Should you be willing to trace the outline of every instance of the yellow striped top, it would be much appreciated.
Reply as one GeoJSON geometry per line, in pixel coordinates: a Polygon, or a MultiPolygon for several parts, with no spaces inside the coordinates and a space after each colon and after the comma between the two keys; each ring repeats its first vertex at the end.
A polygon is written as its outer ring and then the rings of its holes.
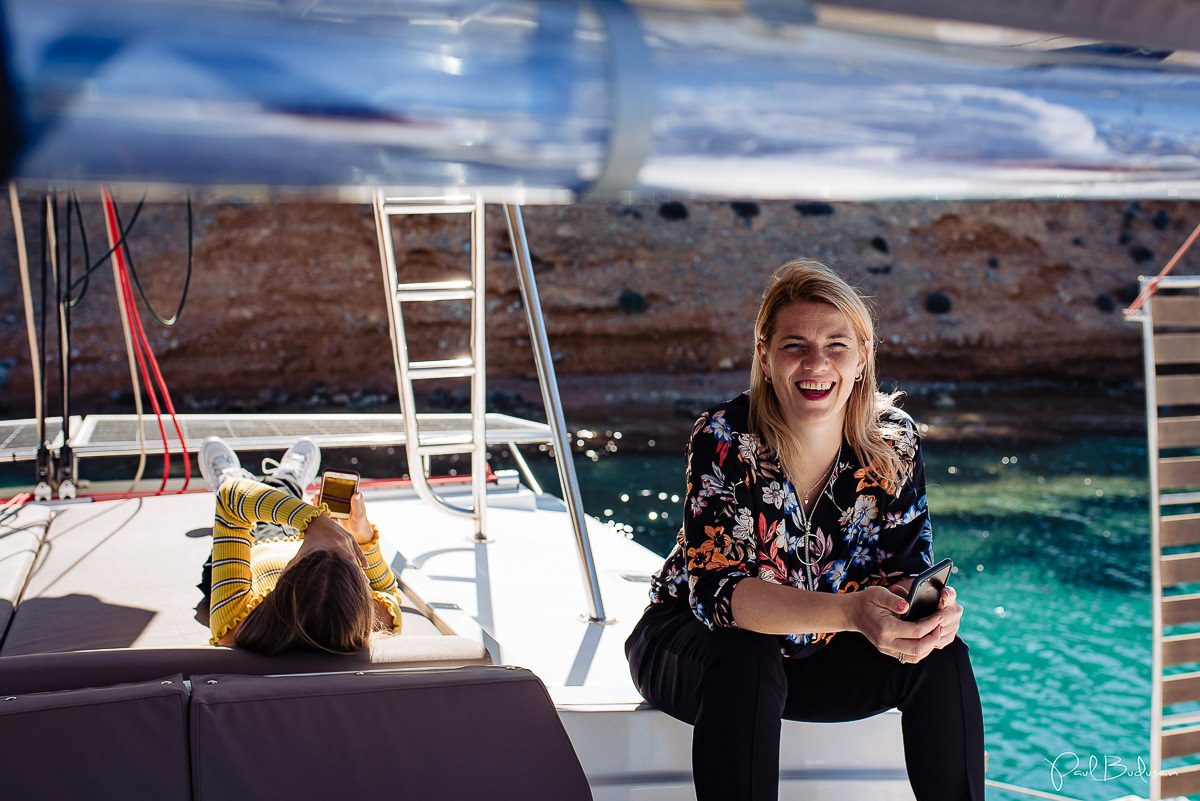
{"type": "MultiPolygon", "coordinates": [[[[249,479],[226,481],[218,490],[213,532],[212,576],[210,615],[211,644],[215,644],[242,621],[247,615],[275,586],[279,576],[300,547],[304,532],[311,520],[329,509],[323,504],[318,508],[285,492],[249,479]],[[255,544],[252,535],[253,525],[259,522],[269,522],[292,527],[300,531],[300,538],[290,537],[255,544]]],[[[401,630],[400,593],[395,575],[380,554],[379,538],[377,529],[375,539],[361,547],[368,563],[364,569],[374,598],[385,605],[392,617],[394,633],[401,630]]]]}

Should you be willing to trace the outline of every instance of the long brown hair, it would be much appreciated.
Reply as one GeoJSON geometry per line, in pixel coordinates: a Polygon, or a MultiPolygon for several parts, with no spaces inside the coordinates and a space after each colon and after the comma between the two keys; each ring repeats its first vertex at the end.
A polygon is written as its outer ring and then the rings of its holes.
{"type": "MultiPolygon", "coordinates": [[[[842,434],[873,479],[893,481],[905,478],[911,469],[887,441],[900,433],[897,427],[880,419],[880,413],[889,408],[902,393],[881,393],[877,386],[875,355],[875,333],[873,317],[863,297],[832,269],[815,260],[800,259],[787,262],[776,272],[764,295],[755,323],[755,342],[765,347],[772,341],[779,311],[795,302],[814,302],[828,304],[838,309],[849,322],[866,357],[861,380],[853,385],[847,404],[842,434]]],[[[789,478],[798,475],[804,456],[796,439],[789,431],[777,398],[768,382],[760,361],[756,355],[751,368],[749,425],[752,431],[776,451],[789,478]]]]}
{"type": "Polygon", "coordinates": [[[315,550],[289,565],[280,575],[275,587],[247,616],[238,627],[235,636],[236,645],[269,655],[296,649],[316,650],[339,654],[354,653],[365,646],[373,629],[374,611],[368,582],[357,562],[328,550],[315,550]]]}

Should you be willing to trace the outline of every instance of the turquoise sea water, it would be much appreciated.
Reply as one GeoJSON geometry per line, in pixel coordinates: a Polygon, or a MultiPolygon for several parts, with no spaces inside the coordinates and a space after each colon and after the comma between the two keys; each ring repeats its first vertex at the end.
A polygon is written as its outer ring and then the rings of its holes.
{"type": "MultiPolygon", "coordinates": [[[[957,566],[952,582],[966,611],[961,634],[970,646],[984,707],[990,779],[1088,801],[1147,794],[1147,784],[1137,773],[1148,760],[1150,671],[1149,533],[1145,446],[1143,436],[1080,436],[1051,445],[1012,446],[931,442],[926,444],[928,491],[938,557],[952,556],[957,566]]],[[[576,457],[587,512],[625,527],[635,538],[661,554],[668,550],[680,521],[684,483],[679,448],[658,447],[648,452],[576,457]]],[[[989,798],[1018,798],[1004,790],[989,789],[989,798]]]]}

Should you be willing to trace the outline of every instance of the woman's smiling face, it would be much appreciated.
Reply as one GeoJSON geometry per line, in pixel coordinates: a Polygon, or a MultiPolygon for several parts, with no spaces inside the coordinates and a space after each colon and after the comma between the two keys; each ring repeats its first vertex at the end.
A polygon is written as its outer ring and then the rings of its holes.
{"type": "Polygon", "coordinates": [[[790,428],[797,432],[807,427],[835,425],[840,433],[846,407],[856,379],[865,366],[867,354],[846,317],[834,306],[818,302],[802,301],[785,305],[776,313],[771,341],[757,344],[757,355],[790,428]]]}

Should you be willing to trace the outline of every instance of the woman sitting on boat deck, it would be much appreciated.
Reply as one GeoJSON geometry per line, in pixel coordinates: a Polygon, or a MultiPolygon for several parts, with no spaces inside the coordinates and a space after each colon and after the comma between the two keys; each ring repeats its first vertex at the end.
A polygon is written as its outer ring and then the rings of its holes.
{"type": "Polygon", "coordinates": [[[693,774],[698,800],[773,799],[778,796],[781,719],[816,721],[853,720],[900,708],[909,781],[918,800],[983,798],[983,734],[980,702],[966,646],[957,636],[962,612],[952,588],[944,588],[936,613],[914,623],[902,620],[910,578],[934,563],[920,440],[913,421],[876,387],[873,321],[863,299],[836,273],[815,261],[794,261],[783,266],[764,295],[755,326],[756,350],[749,391],[704,413],[694,427],[688,455],[688,491],[680,541],[652,580],[651,603],[625,645],[635,683],[648,702],[693,726],[693,774]]]}
{"type": "Polygon", "coordinates": [[[310,439],[297,442],[260,482],[242,468],[234,451],[215,437],[203,443],[199,458],[202,474],[217,497],[213,534],[213,553],[200,589],[209,588],[209,622],[213,644],[241,646],[268,655],[301,648],[347,655],[362,649],[375,630],[401,631],[400,593],[395,575],[380,555],[377,529],[368,522],[361,492],[353,497],[350,517],[340,523],[329,516],[318,495],[313,504],[303,501],[303,491],[317,475],[320,449],[310,439]]]}

